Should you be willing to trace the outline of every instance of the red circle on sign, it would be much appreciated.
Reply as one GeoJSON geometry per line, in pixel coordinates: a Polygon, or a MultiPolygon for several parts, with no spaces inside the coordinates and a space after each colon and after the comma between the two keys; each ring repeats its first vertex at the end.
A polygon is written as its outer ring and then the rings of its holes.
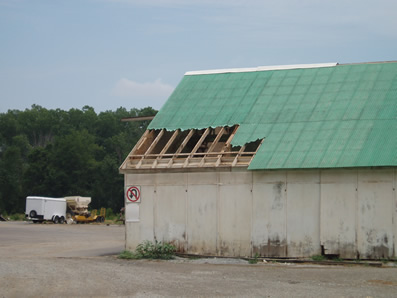
{"type": "Polygon", "coordinates": [[[127,197],[127,199],[131,202],[137,202],[139,200],[140,196],[140,190],[136,187],[131,187],[129,188],[128,189],[126,193],[127,197]]]}

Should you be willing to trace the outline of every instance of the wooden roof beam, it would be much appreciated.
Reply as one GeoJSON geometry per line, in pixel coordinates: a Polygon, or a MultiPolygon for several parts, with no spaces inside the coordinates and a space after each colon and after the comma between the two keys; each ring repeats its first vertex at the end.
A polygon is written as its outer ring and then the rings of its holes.
{"type": "MultiPolygon", "coordinates": [[[[220,139],[224,133],[225,131],[225,127],[221,127],[221,128],[213,142],[207,152],[207,153],[211,153],[214,149],[218,143],[220,139]]],[[[200,163],[200,167],[202,167],[204,165],[207,154],[205,154],[202,159],[200,163]]]]}
{"type": "Polygon", "coordinates": [[[245,150],[246,146],[245,144],[244,146],[242,146],[234,159],[232,163],[232,167],[233,167],[237,164],[238,160],[238,159],[241,155],[241,153],[245,150]]]}
{"type": "Polygon", "coordinates": [[[147,138],[150,131],[148,130],[146,130],[143,135],[138,141],[134,147],[132,151],[133,153],[135,149],[140,147],[142,144],[147,138]]]}
{"type": "Polygon", "coordinates": [[[153,130],[147,130],[138,142],[136,146],[134,148],[132,152],[133,155],[137,154],[141,154],[144,153],[145,149],[144,148],[147,142],[148,142],[154,138],[155,131],[153,130]]]}
{"type": "Polygon", "coordinates": [[[143,121],[150,120],[154,119],[155,116],[154,115],[152,116],[144,116],[130,117],[126,117],[121,119],[122,122],[132,122],[143,121]]]}
{"type": "Polygon", "coordinates": [[[181,153],[184,148],[190,139],[193,135],[195,130],[193,129],[191,130],[190,130],[188,134],[183,141],[177,150],[174,155],[170,160],[167,167],[171,167],[173,163],[173,161],[178,154],[181,153]]]}
{"type": "Polygon", "coordinates": [[[193,135],[195,131],[195,129],[191,129],[193,130],[190,130],[188,134],[183,141],[177,150],[175,154],[176,155],[177,155],[182,152],[182,151],[190,139],[193,135]]]}
{"type": "Polygon", "coordinates": [[[209,133],[210,132],[210,128],[207,128],[204,132],[202,136],[201,136],[199,140],[193,149],[190,153],[190,154],[186,159],[184,163],[183,167],[187,167],[188,164],[191,157],[196,153],[198,149],[201,145],[209,133]]]}
{"type": "Polygon", "coordinates": [[[218,167],[220,164],[223,153],[227,150],[230,149],[230,145],[233,138],[239,127],[240,126],[236,125],[229,137],[222,149],[220,153],[222,154],[218,155],[218,159],[215,166],[218,167]]]}
{"type": "Polygon", "coordinates": [[[236,133],[239,127],[237,124],[234,129],[233,130],[233,131],[226,142],[221,152],[223,153],[224,152],[229,149],[231,145],[230,145],[232,140],[236,133]]]}
{"type": "Polygon", "coordinates": [[[177,130],[175,130],[173,134],[170,139],[169,139],[167,143],[160,153],[159,159],[162,158],[162,154],[163,156],[175,140],[178,135],[180,131],[178,128],[177,130]]]}
{"type": "Polygon", "coordinates": [[[255,152],[252,156],[249,162],[250,165],[257,152],[261,146],[264,141],[264,139],[262,139],[255,151],[255,152]]]}
{"type": "Polygon", "coordinates": [[[127,163],[131,156],[132,155],[134,154],[136,149],[142,144],[144,138],[145,139],[149,133],[149,130],[146,130],[142,136],[134,146],[133,148],[127,156],[124,161],[120,168],[120,169],[123,168],[123,169],[126,168],[127,163]]]}
{"type": "Polygon", "coordinates": [[[138,163],[136,167],[138,169],[140,168],[144,159],[147,155],[151,153],[151,152],[160,140],[164,133],[164,129],[162,129],[151,144],[144,154],[141,159],[138,163]]]}
{"type": "Polygon", "coordinates": [[[162,150],[153,163],[152,168],[154,168],[156,167],[158,162],[163,156],[167,151],[173,142],[174,142],[180,131],[178,128],[177,130],[175,130],[173,134],[166,144],[164,148],[162,150]]]}
{"type": "Polygon", "coordinates": [[[164,133],[164,129],[162,129],[154,140],[146,151],[144,155],[146,156],[147,155],[151,153],[151,152],[160,140],[164,133]]]}
{"type": "Polygon", "coordinates": [[[225,127],[222,127],[220,131],[219,131],[217,135],[207,152],[209,153],[212,152],[218,143],[220,139],[224,133],[225,131],[225,127]]]}
{"type": "Polygon", "coordinates": [[[209,133],[210,132],[210,128],[207,128],[204,132],[202,136],[201,136],[199,140],[193,149],[190,154],[191,156],[195,154],[193,153],[196,153],[199,148],[209,133]]]}

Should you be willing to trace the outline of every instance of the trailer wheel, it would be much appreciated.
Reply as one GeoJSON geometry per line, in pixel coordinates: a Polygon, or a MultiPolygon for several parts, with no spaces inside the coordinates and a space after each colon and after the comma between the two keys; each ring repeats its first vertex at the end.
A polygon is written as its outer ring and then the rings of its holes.
{"type": "Polygon", "coordinates": [[[99,223],[101,222],[101,217],[100,216],[96,218],[96,222],[99,223]]]}
{"type": "Polygon", "coordinates": [[[101,217],[101,222],[102,224],[105,220],[105,218],[103,217],[101,217]]]}
{"type": "Polygon", "coordinates": [[[53,219],[53,223],[56,224],[58,224],[60,219],[59,220],[59,216],[55,216],[53,219]]]}
{"type": "Polygon", "coordinates": [[[37,212],[35,210],[31,210],[29,214],[29,215],[31,218],[35,218],[37,216],[37,212]]]}
{"type": "Polygon", "coordinates": [[[59,222],[60,224],[64,224],[65,222],[65,218],[62,216],[61,215],[59,222]]]}

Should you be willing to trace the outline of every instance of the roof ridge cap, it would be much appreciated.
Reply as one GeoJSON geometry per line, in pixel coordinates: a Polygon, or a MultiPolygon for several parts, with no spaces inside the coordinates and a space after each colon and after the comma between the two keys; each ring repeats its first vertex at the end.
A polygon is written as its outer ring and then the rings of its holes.
{"type": "Polygon", "coordinates": [[[230,73],[251,72],[261,71],[276,70],[301,69],[306,68],[310,68],[333,67],[339,64],[335,62],[334,62],[332,63],[309,64],[282,65],[268,66],[261,66],[249,68],[239,68],[221,69],[207,70],[193,71],[189,71],[185,73],[185,76],[195,75],[212,74],[230,73]]]}
{"type": "Polygon", "coordinates": [[[397,60],[387,60],[385,61],[381,61],[367,62],[363,62],[347,63],[342,63],[337,65],[351,65],[368,64],[381,64],[392,63],[396,63],[397,61],[397,60]]]}

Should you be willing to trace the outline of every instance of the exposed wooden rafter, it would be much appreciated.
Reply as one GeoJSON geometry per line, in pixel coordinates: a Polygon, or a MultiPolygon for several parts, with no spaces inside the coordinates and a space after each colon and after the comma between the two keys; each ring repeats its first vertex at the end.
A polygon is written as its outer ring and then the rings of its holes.
{"type": "Polygon", "coordinates": [[[230,135],[228,139],[224,145],[219,155],[215,165],[217,168],[220,165],[222,156],[224,152],[227,152],[231,147],[231,142],[236,132],[237,132],[238,126],[235,126],[235,127],[230,135]]]}
{"type": "Polygon", "coordinates": [[[153,130],[147,131],[149,130],[147,130],[138,142],[139,144],[133,151],[133,155],[145,153],[150,145],[151,141],[154,139],[155,131],[153,130]]]}
{"type": "Polygon", "coordinates": [[[157,157],[153,163],[152,168],[155,168],[157,166],[158,160],[160,160],[167,151],[173,142],[174,142],[180,131],[179,129],[175,131],[171,137],[163,148],[160,153],[157,157]]]}
{"type": "MultiPolygon", "coordinates": [[[[226,128],[222,127],[221,128],[213,142],[207,152],[208,153],[212,153],[214,149],[218,143],[220,139],[225,131],[225,129],[226,128]]],[[[207,153],[206,156],[205,154],[200,162],[200,167],[202,167],[204,165],[206,157],[209,155],[207,153]]]]}
{"type": "Polygon", "coordinates": [[[153,120],[155,116],[154,115],[152,116],[144,116],[130,117],[126,117],[121,119],[122,122],[137,122],[142,121],[153,120]]]}
{"type": "Polygon", "coordinates": [[[238,159],[244,151],[246,146],[244,146],[246,145],[242,146],[237,154],[234,159],[232,163],[232,166],[235,166],[237,163],[238,159]]]}
{"type": "Polygon", "coordinates": [[[181,153],[184,148],[190,139],[193,135],[195,130],[193,129],[191,130],[190,130],[188,134],[183,141],[177,150],[175,154],[170,160],[167,166],[168,168],[171,167],[176,156],[181,153]]]}
{"type": "Polygon", "coordinates": [[[209,133],[210,132],[210,128],[207,128],[202,135],[199,140],[196,144],[192,151],[191,151],[189,156],[186,159],[184,163],[183,167],[187,167],[187,166],[189,163],[189,161],[197,151],[200,147],[205,139],[209,133]]]}
{"type": "Polygon", "coordinates": [[[212,153],[214,149],[218,143],[220,139],[225,131],[225,129],[223,126],[218,133],[212,144],[208,150],[209,154],[211,151],[212,153]]]}
{"type": "Polygon", "coordinates": [[[152,169],[195,168],[222,167],[246,167],[249,165],[263,141],[258,141],[251,143],[247,148],[247,144],[241,147],[237,150],[232,148],[231,143],[238,129],[238,125],[229,128],[225,127],[211,128],[207,128],[203,130],[198,130],[192,129],[187,132],[182,134],[180,130],[176,130],[172,133],[168,133],[164,130],[150,131],[146,131],[145,133],[131,152],[123,165],[123,169],[135,169],[139,170],[152,169]],[[193,143],[191,140],[194,135],[193,140],[198,140],[193,143]],[[249,152],[245,150],[250,147],[249,152]]]}
{"type": "Polygon", "coordinates": [[[164,133],[164,129],[162,129],[146,151],[144,155],[139,162],[137,166],[137,168],[141,168],[140,167],[145,157],[152,152],[153,149],[157,144],[160,140],[164,133]]]}

